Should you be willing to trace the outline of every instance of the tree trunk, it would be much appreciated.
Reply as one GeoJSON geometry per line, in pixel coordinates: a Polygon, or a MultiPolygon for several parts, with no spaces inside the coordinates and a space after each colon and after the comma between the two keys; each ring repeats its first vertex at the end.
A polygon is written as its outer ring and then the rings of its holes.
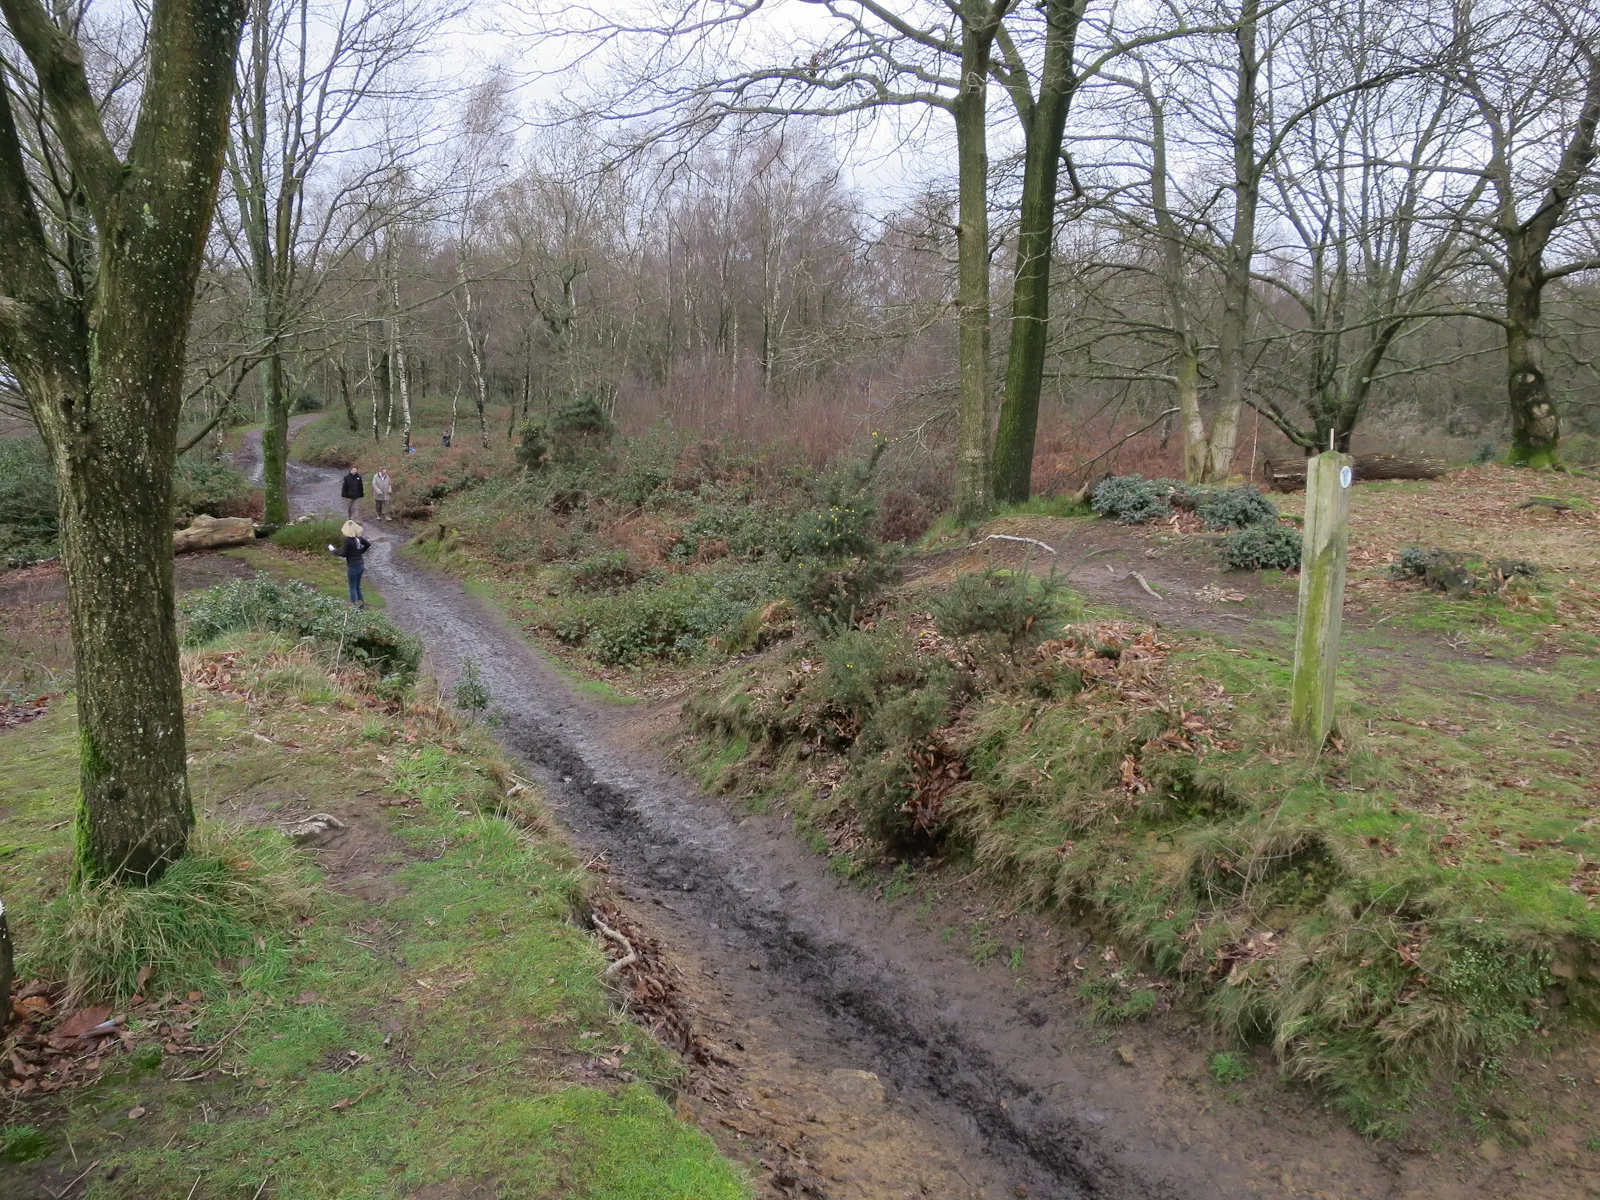
{"type": "Polygon", "coordinates": [[[1020,203],[1005,400],[1000,412],[993,466],[995,499],[1002,503],[1023,503],[1031,495],[1031,473],[1049,329],[1049,296],[1055,213],[1064,129],[1076,82],[1072,71],[1075,37],[1082,10],[1079,0],[1046,0],[1047,37],[1038,94],[1027,123],[1023,188],[1020,203]]]}
{"type": "Polygon", "coordinates": [[[342,357],[336,366],[343,402],[345,407],[349,432],[353,433],[359,433],[359,424],[356,414],[353,395],[346,365],[342,357]]]}
{"type": "Polygon", "coordinates": [[[1234,182],[1233,226],[1225,253],[1223,269],[1223,310],[1219,335],[1218,403],[1209,440],[1206,482],[1226,480],[1231,474],[1246,380],[1246,358],[1252,294],[1251,278],[1261,171],[1256,152],[1257,88],[1260,67],[1256,40],[1259,0],[1246,0],[1235,33],[1238,55],[1233,132],[1234,182]]]}
{"type": "Polygon", "coordinates": [[[185,770],[186,748],[173,586],[171,479],[176,447],[176,406],[161,404],[162,393],[181,396],[183,343],[161,336],[136,317],[99,330],[100,364],[87,395],[74,404],[65,395],[56,401],[56,411],[97,413],[93,422],[64,419],[47,422],[60,489],[61,547],[74,651],[79,732],[81,803],[77,817],[74,878],[83,882],[107,878],[153,879],[183,853],[194,818],[185,770]]]}
{"type": "MultiPolygon", "coordinates": [[[[378,367],[375,363],[370,330],[366,340],[367,374],[368,385],[371,391],[371,428],[375,445],[380,443],[379,403],[380,385],[378,367]]],[[[386,364],[386,357],[382,360],[386,364]]]]}
{"type": "Polygon", "coordinates": [[[1531,467],[1557,466],[1560,430],[1559,414],[1545,375],[1542,315],[1542,264],[1539,256],[1513,244],[1506,284],[1506,334],[1508,398],[1511,418],[1511,463],[1531,467]]]}
{"type": "Polygon", "coordinates": [[[990,271],[987,202],[986,97],[991,53],[996,27],[989,0],[962,0],[961,84],[955,102],[958,166],[958,313],[959,404],[955,507],[956,520],[968,524],[982,519],[990,509],[990,449],[993,407],[987,376],[990,335],[990,271]]]}
{"type": "Polygon", "coordinates": [[[48,241],[4,87],[0,89],[0,356],[26,399],[55,466],[62,552],[75,661],[80,757],[80,801],[75,829],[74,880],[152,880],[183,853],[194,818],[187,777],[172,568],[172,478],[184,393],[185,348],[197,277],[214,210],[244,4],[155,0],[148,10],[147,62],[139,114],[123,160],[105,131],[82,65],[83,51],[34,0],[0,0],[8,34],[32,63],[57,135],[92,219],[97,244],[91,287],[63,291],[59,255],[48,241]]]}
{"type": "Polygon", "coordinates": [[[265,413],[261,443],[262,449],[264,500],[264,521],[269,524],[286,524],[289,520],[287,480],[289,403],[283,381],[282,355],[274,347],[263,361],[261,370],[265,413]]]}

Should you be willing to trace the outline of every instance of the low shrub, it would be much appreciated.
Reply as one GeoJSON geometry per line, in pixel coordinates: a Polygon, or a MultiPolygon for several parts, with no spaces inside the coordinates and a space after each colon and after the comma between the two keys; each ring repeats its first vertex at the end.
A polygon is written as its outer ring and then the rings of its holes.
{"type": "Polygon", "coordinates": [[[342,520],[330,518],[314,518],[297,521],[276,530],[270,535],[271,542],[286,548],[310,553],[325,554],[328,545],[343,545],[342,520]]]}
{"type": "Polygon", "coordinates": [[[586,392],[560,403],[545,427],[551,461],[568,465],[582,462],[609,445],[616,434],[616,428],[597,397],[591,393],[586,392]]]}
{"type": "Polygon", "coordinates": [[[455,705],[463,711],[476,716],[488,708],[491,698],[488,688],[483,682],[479,665],[469,656],[462,659],[460,676],[453,689],[452,695],[455,705]]]}
{"type": "Polygon", "coordinates": [[[1259,524],[1273,524],[1279,519],[1278,509],[1254,484],[1225,488],[1191,485],[1182,481],[1170,479],[1147,480],[1137,474],[1105,478],[1096,488],[1091,506],[1096,513],[1124,524],[1144,524],[1177,510],[1196,513],[1209,529],[1240,529],[1259,524]]]}
{"type": "Polygon", "coordinates": [[[773,598],[774,585],[771,574],[750,568],[675,576],[658,584],[634,588],[625,594],[570,598],[551,604],[538,621],[562,642],[581,647],[603,665],[632,666],[654,659],[684,660],[699,654],[713,638],[739,624],[754,603],[773,598]]]}
{"type": "Polygon", "coordinates": [[[523,422],[518,431],[519,440],[513,451],[514,459],[519,466],[529,471],[538,470],[544,466],[549,449],[546,425],[542,419],[534,418],[523,422]]]}
{"type": "Polygon", "coordinates": [[[1169,497],[1172,491],[1172,480],[1147,480],[1137,473],[1124,476],[1113,476],[1102,480],[1095,490],[1091,506],[1097,514],[1129,525],[1144,524],[1170,513],[1169,497]]]}
{"type": "Polygon", "coordinates": [[[405,687],[414,681],[422,656],[422,643],[379,612],[352,608],[341,601],[297,581],[279,582],[260,572],[252,579],[229,581],[183,598],[184,645],[200,646],[230,631],[280,632],[311,641],[345,661],[353,661],[377,671],[384,678],[405,687]]]}
{"type": "Polygon", "coordinates": [[[572,591],[582,593],[601,593],[624,589],[632,586],[644,577],[644,572],[634,563],[626,551],[619,550],[588,557],[567,567],[567,584],[572,591]]]}
{"type": "Polygon", "coordinates": [[[1276,525],[1281,515],[1275,505],[1255,485],[1243,485],[1239,487],[1207,490],[1200,493],[1195,510],[1209,530],[1242,529],[1255,525],[1276,525]]]}
{"type": "Polygon", "coordinates": [[[765,502],[752,487],[705,483],[692,497],[679,501],[692,507],[693,515],[683,527],[670,555],[679,562],[703,561],[725,556],[747,559],[775,558],[786,559],[795,554],[794,523],[789,514],[765,502]]]}
{"type": "Polygon", "coordinates": [[[1298,531],[1288,526],[1253,525],[1233,531],[1222,541],[1221,552],[1225,563],[1229,568],[1244,570],[1268,569],[1291,570],[1300,566],[1302,551],[1302,537],[1298,531]]]}
{"type": "Polygon", "coordinates": [[[1408,546],[1402,549],[1388,568],[1390,578],[1420,580],[1434,590],[1457,596],[1499,594],[1513,579],[1534,579],[1539,573],[1537,566],[1522,559],[1490,559],[1476,553],[1453,551],[1435,547],[1408,546]]]}
{"type": "Polygon", "coordinates": [[[992,568],[982,572],[958,576],[948,588],[929,602],[940,632],[953,638],[975,635],[999,637],[1013,654],[1026,643],[1044,640],[1052,624],[1068,615],[1064,590],[1052,576],[1041,580],[1026,573],[992,568]]]}
{"type": "Polygon", "coordinates": [[[874,553],[878,544],[875,534],[876,506],[871,497],[859,495],[824,510],[805,514],[796,520],[792,534],[792,550],[801,558],[839,559],[853,557],[867,557],[874,553]]]}

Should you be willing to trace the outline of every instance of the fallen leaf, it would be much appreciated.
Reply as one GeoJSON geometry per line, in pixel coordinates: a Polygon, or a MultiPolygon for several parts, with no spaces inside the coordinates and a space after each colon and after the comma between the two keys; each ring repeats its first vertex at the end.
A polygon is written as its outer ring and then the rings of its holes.
{"type": "Polygon", "coordinates": [[[53,1033],[59,1037],[77,1037],[87,1033],[107,1020],[111,1013],[111,1008],[108,1004],[81,1009],[66,1018],[53,1033]]]}

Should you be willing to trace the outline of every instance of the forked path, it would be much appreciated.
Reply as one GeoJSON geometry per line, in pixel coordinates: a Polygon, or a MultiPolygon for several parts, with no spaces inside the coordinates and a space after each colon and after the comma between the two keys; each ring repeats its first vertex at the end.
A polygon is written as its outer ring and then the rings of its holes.
{"type": "MultiPolygon", "coordinates": [[[[1227,1101],[1206,1081],[1198,1039],[1139,1032],[1120,1055],[1061,1002],[1066,983],[1036,969],[1031,980],[980,965],[930,923],[836,878],[776,820],[738,812],[672,773],[630,728],[634,711],[580,696],[550,663],[455,581],[419,568],[394,553],[404,535],[369,520],[371,573],[396,621],[424,638],[436,674],[448,681],[470,655],[506,719],[500,736],[542,781],[580,848],[607,858],[614,883],[684,968],[702,1025],[729,1053],[746,1107],[694,1114],[728,1148],[752,1150],[781,1169],[767,1174],[763,1193],[855,1200],[908,1197],[1112,1197],[1129,1200],[1242,1196],[1408,1198],[1512,1194],[1514,1180],[1485,1178],[1489,1164],[1447,1165],[1427,1155],[1364,1142],[1305,1099],[1271,1112],[1227,1101]]],[[[295,512],[338,509],[337,473],[298,465],[290,478],[295,512]]]]}

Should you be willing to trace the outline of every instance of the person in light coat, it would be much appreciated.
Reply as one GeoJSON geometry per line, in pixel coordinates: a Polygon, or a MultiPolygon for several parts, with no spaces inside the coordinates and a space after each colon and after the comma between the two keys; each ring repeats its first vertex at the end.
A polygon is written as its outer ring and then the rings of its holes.
{"type": "Polygon", "coordinates": [[[392,519],[387,515],[393,489],[393,481],[386,469],[381,467],[372,478],[372,487],[377,519],[382,520],[392,519]]]}

